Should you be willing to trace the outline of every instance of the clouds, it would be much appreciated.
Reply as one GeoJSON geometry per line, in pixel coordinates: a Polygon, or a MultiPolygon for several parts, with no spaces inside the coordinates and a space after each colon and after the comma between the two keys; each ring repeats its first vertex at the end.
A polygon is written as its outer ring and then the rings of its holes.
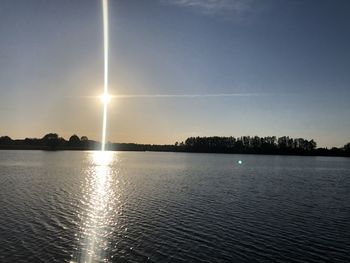
{"type": "Polygon", "coordinates": [[[194,10],[204,14],[214,14],[226,12],[241,14],[251,10],[252,0],[160,0],[166,4],[173,5],[190,8],[194,9],[194,10]]]}

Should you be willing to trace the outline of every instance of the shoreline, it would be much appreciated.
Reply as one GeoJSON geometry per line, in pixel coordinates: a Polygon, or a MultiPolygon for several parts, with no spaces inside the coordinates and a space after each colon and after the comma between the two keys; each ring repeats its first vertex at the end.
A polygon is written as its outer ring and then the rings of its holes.
{"type": "MultiPolygon", "coordinates": [[[[181,149],[172,150],[166,149],[124,149],[116,149],[118,148],[110,149],[106,148],[107,151],[118,152],[156,152],[163,153],[161,152],[178,153],[183,153],[206,154],[221,154],[230,155],[228,154],[235,155],[255,155],[278,156],[299,156],[304,157],[302,156],[311,157],[342,157],[349,158],[350,155],[346,154],[328,153],[283,153],[249,152],[224,152],[216,151],[218,152],[212,151],[197,151],[181,149]]],[[[51,152],[74,151],[100,151],[99,148],[80,147],[64,148],[54,149],[50,149],[46,147],[0,147],[0,151],[38,151],[51,152]]],[[[163,146],[168,146],[167,144],[163,146]]]]}

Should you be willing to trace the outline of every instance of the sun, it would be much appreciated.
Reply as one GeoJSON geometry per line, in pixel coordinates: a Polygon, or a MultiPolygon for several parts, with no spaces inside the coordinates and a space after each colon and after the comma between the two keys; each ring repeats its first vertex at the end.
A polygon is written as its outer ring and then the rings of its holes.
{"type": "Polygon", "coordinates": [[[107,104],[111,101],[112,98],[113,97],[108,94],[103,94],[99,96],[100,99],[102,103],[107,104]]]}

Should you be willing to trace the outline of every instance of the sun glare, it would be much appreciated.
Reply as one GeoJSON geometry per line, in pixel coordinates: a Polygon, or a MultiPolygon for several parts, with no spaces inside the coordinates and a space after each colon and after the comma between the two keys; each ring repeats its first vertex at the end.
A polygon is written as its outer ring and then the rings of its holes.
{"type": "Polygon", "coordinates": [[[106,104],[110,102],[112,97],[108,94],[103,94],[99,96],[100,99],[102,103],[106,104]]]}
{"type": "Polygon", "coordinates": [[[110,164],[112,162],[113,156],[112,152],[106,151],[95,151],[93,155],[93,161],[95,165],[100,166],[106,166],[110,164]]]}

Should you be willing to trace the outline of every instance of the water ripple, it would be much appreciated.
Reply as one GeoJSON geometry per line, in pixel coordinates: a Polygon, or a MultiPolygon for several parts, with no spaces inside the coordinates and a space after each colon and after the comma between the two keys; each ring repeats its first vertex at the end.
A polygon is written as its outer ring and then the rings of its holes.
{"type": "Polygon", "coordinates": [[[111,154],[109,161],[100,163],[94,152],[59,152],[55,153],[14,151],[0,151],[0,262],[202,262],[349,262],[350,232],[349,222],[350,208],[350,162],[345,158],[249,156],[167,153],[136,153],[120,152],[111,154]],[[232,158],[244,159],[245,166],[232,166],[232,158]]]}

